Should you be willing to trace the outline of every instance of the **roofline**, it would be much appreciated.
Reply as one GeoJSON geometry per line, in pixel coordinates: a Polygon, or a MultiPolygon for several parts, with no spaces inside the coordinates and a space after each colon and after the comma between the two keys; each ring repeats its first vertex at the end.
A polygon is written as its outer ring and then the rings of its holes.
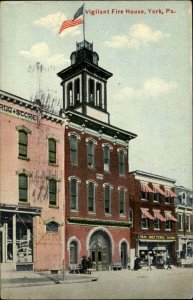
{"type": "Polygon", "coordinates": [[[181,186],[175,185],[174,188],[176,188],[187,191],[192,192],[192,189],[184,187],[185,186],[181,186]]]}
{"type": "Polygon", "coordinates": [[[177,180],[166,177],[151,173],[149,173],[144,171],[138,170],[134,170],[136,171],[129,172],[129,174],[133,174],[145,176],[149,176],[150,177],[159,179],[169,181],[175,183],[176,181],[177,180]]]}

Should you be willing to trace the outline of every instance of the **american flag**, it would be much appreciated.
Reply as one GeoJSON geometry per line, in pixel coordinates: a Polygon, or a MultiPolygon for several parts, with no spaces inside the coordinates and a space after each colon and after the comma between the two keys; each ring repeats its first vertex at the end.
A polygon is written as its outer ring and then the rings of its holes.
{"type": "Polygon", "coordinates": [[[59,34],[64,30],[71,27],[76,26],[83,23],[83,21],[80,17],[79,19],[71,20],[67,20],[63,22],[60,28],[59,33],[59,34]]]}

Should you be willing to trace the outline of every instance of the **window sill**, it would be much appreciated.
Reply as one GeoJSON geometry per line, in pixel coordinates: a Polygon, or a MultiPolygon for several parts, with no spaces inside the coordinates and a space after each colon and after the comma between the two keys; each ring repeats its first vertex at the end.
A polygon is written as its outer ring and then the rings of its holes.
{"type": "Polygon", "coordinates": [[[171,229],[165,229],[165,231],[171,231],[171,229]]]}
{"type": "Polygon", "coordinates": [[[73,212],[78,213],[79,211],[75,209],[72,209],[69,211],[73,212]]]}
{"type": "Polygon", "coordinates": [[[71,165],[74,166],[78,167],[78,163],[75,163],[71,162],[71,165]]]}
{"type": "Polygon", "coordinates": [[[153,200],[153,203],[161,204],[159,203],[161,202],[153,200]]]}
{"type": "Polygon", "coordinates": [[[124,178],[126,175],[124,174],[119,174],[119,176],[124,178]]]}
{"type": "Polygon", "coordinates": [[[148,199],[145,199],[141,198],[142,201],[148,201],[148,199]]]}
{"type": "Polygon", "coordinates": [[[171,205],[171,203],[166,203],[165,201],[165,205],[171,205]]]}
{"type": "Polygon", "coordinates": [[[160,228],[154,228],[155,231],[160,231],[160,228]]]}
{"type": "Polygon", "coordinates": [[[50,208],[58,209],[60,207],[56,205],[49,205],[49,209],[50,208]]]}
{"type": "Polygon", "coordinates": [[[19,200],[18,205],[29,206],[30,206],[30,203],[26,201],[20,201],[19,200]]]}
{"type": "Polygon", "coordinates": [[[96,215],[96,212],[92,211],[88,211],[88,214],[92,215],[96,215]]]}
{"type": "Polygon", "coordinates": [[[49,166],[53,166],[58,167],[59,165],[58,164],[49,162],[48,164],[49,166]]]}
{"type": "Polygon", "coordinates": [[[105,216],[112,216],[112,214],[110,213],[105,213],[105,216]]]}
{"type": "Polygon", "coordinates": [[[148,230],[148,228],[142,228],[142,230],[148,230]]]}
{"type": "Polygon", "coordinates": [[[30,161],[30,158],[26,157],[18,156],[18,159],[29,161],[30,161]]]}
{"type": "Polygon", "coordinates": [[[119,217],[124,218],[127,216],[124,214],[120,214],[119,217]]]}

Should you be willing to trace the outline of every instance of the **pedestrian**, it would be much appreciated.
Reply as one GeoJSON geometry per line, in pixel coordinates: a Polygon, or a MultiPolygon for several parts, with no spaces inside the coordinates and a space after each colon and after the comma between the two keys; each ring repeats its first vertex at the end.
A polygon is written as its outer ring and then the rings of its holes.
{"type": "Polygon", "coordinates": [[[87,259],[85,255],[83,256],[82,257],[81,265],[82,269],[82,273],[85,273],[86,275],[87,271],[87,259]]]}
{"type": "Polygon", "coordinates": [[[137,255],[136,258],[134,262],[134,269],[135,271],[140,269],[141,268],[140,264],[140,260],[137,255]]]}
{"type": "Polygon", "coordinates": [[[148,254],[147,259],[147,270],[152,270],[151,266],[152,264],[152,256],[151,258],[150,254],[148,254]]]}
{"type": "Polygon", "coordinates": [[[169,256],[167,256],[167,262],[166,260],[167,266],[167,270],[169,269],[173,269],[171,267],[171,260],[169,256]]]}
{"type": "Polygon", "coordinates": [[[92,261],[90,255],[87,259],[87,273],[90,274],[91,274],[92,270],[92,261]]]}

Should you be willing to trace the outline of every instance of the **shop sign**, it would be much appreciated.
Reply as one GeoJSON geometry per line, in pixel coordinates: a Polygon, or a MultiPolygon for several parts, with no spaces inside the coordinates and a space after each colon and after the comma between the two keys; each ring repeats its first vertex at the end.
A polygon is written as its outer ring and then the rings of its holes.
{"type": "Polygon", "coordinates": [[[163,236],[151,235],[147,236],[149,235],[139,235],[139,239],[150,240],[174,240],[175,242],[176,238],[173,236],[163,236]]]}
{"type": "Polygon", "coordinates": [[[16,117],[22,118],[29,121],[36,122],[37,122],[37,116],[32,114],[25,111],[20,110],[15,108],[11,106],[3,105],[5,104],[0,104],[0,111],[6,114],[15,116],[16,117]]]}

